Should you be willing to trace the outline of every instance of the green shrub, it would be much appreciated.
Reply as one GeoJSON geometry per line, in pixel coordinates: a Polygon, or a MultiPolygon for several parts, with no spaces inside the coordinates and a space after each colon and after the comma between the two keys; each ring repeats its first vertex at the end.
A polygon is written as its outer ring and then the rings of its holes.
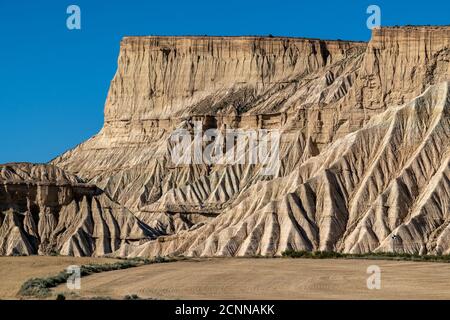
{"type": "Polygon", "coordinates": [[[60,254],[58,251],[54,250],[53,250],[49,252],[49,255],[52,256],[59,256],[60,254]]]}
{"type": "Polygon", "coordinates": [[[57,295],[56,300],[66,300],[66,299],[65,295],[60,293],[60,294],[57,295]]]}
{"type": "Polygon", "coordinates": [[[422,255],[405,253],[383,252],[375,252],[360,254],[348,254],[329,251],[308,251],[302,250],[298,251],[294,250],[287,250],[281,253],[283,257],[298,258],[323,259],[334,259],[338,258],[357,259],[377,259],[394,260],[417,261],[447,262],[450,262],[450,255],[422,255]]]}

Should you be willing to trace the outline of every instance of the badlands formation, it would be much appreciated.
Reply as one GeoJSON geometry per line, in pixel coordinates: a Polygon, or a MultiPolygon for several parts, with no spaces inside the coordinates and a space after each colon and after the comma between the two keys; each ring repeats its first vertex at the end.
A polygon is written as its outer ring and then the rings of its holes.
{"type": "Polygon", "coordinates": [[[390,27],[374,29],[370,42],[327,41],[315,39],[267,37],[125,37],[121,42],[117,73],[112,81],[105,106],[105,124],[98,134],[45,165],[9,164],[0,166],[0,255],[55,253],[78,256],[110,254],[123,257],[169,255],[202,256],[224,256],[279,255],[286,250],[321,250],[357,253],[388,251],[424,254],[450,254],[450,27],[390,27]],[[200,121],[203,129],[272,129],[280,131],[280,167],[275,176],[264,175],[262,164],[173,164],[170,153],[173,146],[170,134],[177,128],[190,128],[193,121],[200,121]]]}

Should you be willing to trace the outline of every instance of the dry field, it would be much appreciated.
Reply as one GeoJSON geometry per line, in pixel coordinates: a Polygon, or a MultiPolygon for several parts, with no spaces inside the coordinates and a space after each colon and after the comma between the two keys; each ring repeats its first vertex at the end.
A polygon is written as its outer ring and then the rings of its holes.
{"type": "Polygon", "coordinates": [[[84,258],[40,256],[26,256],[22,257],[0,257],[0,299],[17,299],[17,293],[24,282],[29,279],[35,277],[44,277],[54,275],[64,270],[70,265],[80,265],[94,263],[112,263],[118,260],[113,259],[103,258],[84,258]]]}
{"type": "MultiPolygon", "coordinates": [[[[120,299],[129,294],[135,294],[143,298],[174,299],[450,299],[450,263],[403,262],[376,260],[321,260],[299,259],[222,259],[221,258],[183,261],[172,263],[150,265],[124,270],[101,273],[82,278],[81,289],[77,294],[82,297],[106,296],[120,299]],[[366,272],[369,265],[378,265],[381,269],[381,290],[367,290],[366,280],[369,276],[366,272]]],[[[56,289],[57,292],[67,292],[66,286],[61,286],[56,289]]]]}

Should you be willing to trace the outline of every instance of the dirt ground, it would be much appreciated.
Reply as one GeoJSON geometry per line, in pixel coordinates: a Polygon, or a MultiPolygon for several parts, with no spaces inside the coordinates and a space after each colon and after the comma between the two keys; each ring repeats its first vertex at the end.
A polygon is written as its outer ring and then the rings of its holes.
{"type": "Polygon", "coordinates": [[[26,257],[0,257],[0,299],[17,299],[17,293],[24,282],[29,279],[35,277],[44,277],[54,275],[64,270],[70,265],[80,265],[94,263],[112,263],[118,260],[103,258],[85,258],[41,256],[28,256],[26,257]]]}
{"type": "MultiPolygon", "coordinates": [[[[135,294],[143,298],[170,299],[450,299],[450,263],[400,262],[376,260],[327,260],[291,259],[202,259],[144,266],[130,269],[97,274],[82,278],[81,289],[76,293],[80,297],[104,297],[121,298],[129,294],[135,294]],[[369,290],[367,286],[367,268],[373,264],[381,269],[381,288],[369,290]]],[[[60,286],[54,291],[68,293],[66,286],[60,286]]]]}

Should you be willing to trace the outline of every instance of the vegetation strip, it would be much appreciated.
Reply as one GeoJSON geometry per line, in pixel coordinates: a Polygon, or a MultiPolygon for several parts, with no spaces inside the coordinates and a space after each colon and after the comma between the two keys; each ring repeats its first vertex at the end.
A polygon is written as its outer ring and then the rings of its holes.
{"type": "MultiPolygon", "coordinates": [[[[23,283],[18,293],[19,295],[29,297],[45,297],[50,295],[50,289],[66,282],[70,276],[69,272],[62,271],[56,275],[45,278],[32,278],[23,283]]],[[[175,259],[162,257],[157,257],[153,259],[147,259],[135,258],[113,263],[99,264],[94,264],[82,265],[80,268],[81,277],[97,273],[131,268],[149,264],[170,262],[175,261],[175,259]]]]}
{"type": "Polygon", "coordinates": [[[351,254],[334,252],[326,251],[303,251],[287,250],[282,253],[283,257],[297,258],[320,259],[337,259],[341,258],[348,259],[372,259],[385,260],[408,261],[438,262],[443,262],[450,263],[450,255],[423,255],[403,253],[384,252],[359,254],[351,254]]]}

